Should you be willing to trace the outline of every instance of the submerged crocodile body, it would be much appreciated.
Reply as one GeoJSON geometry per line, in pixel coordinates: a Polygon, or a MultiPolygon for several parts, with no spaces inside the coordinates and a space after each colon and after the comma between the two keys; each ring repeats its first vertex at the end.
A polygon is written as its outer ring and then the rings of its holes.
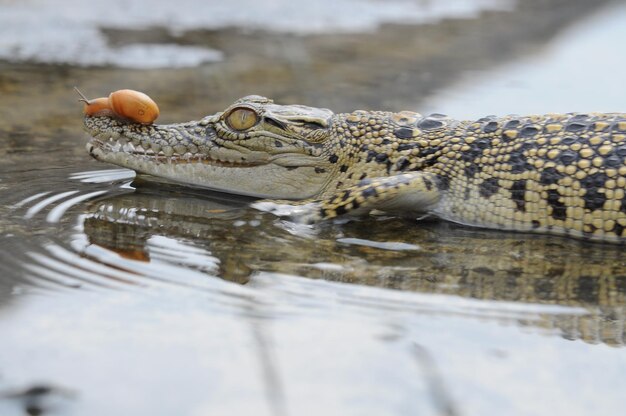
{"type": "Polygon", "coordinates": [[[256,207],[310,221],[380,211],[415,217],[429,215],[467,225],[498,229],[566,235],[597,241],[626,243],[626,114],[551,114],[539,116],[486,117],[475,121],[457,121],[440,114],[425,116],[412,112],[357,111],[347,114],[334,114],[330,110],[294,105],[278,105],[264,97],[250,96],[238,100],[226,110],[193,122],[168,125],[142,125],[125,122],[109,117],[85,117],[84,125],[92,137],[86,148],[95,159],[182,183],[231,193],[281,200],[256,202],[256,207]]]}

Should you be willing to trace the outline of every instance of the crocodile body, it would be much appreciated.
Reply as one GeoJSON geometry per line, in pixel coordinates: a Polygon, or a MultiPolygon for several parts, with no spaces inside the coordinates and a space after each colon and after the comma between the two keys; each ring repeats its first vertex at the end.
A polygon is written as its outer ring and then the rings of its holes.
{"type": "Polygon", "coordinates": [[[224,111],[190,123],[146,126],[121,121],[110,117],[85,117],[86,130],[93,136],[86,148],[94,158],[148,174],[191,185],[275,200],[256,203],[256,207],[310,221],[380,211],[415,217],[430,215],[462,224],[498,229],[566,235],[597,241],[625,243],[626,237],[626,113],[552,114],[537,116],[486,117],[475,121],[458,121],[437,113],[425,116],[412,112],[357,111],[347,114],[334,114],[330,110],[294,105],[277,105],[265,97],[249,96],[239,100],[224,111]]]}

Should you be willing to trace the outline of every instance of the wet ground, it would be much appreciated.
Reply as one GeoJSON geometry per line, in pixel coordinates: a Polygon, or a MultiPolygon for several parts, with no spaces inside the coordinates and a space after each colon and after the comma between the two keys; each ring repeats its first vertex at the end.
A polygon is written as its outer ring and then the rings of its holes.
{"type": "Polygon", "coordinates": [[[561,111],[626,111],[623,82],[626,3],[603,1],[456,1],[443,10],[436,2],[401,0],[387,2],[343,0],[302,10],[279,1],[262,12],[244,0],[232,3],[246,11],[235,15],[217,5],[211,18],[188,11],[194,2],[178,1],[179,13],[157,5],[152,13],[88,11],[73,0],[64,0],[69,12],[61,15],[41,1],[0,2],[0,19],[12,18],[0,33],[0,223],[0,414],[311,415],[588,415],[622,415],[626,382],[626,262],[623,248],[552,237],[505,233],[385,217],[301,227],[247,207],[249,200],[135,179],[133,172],[92,161],[85,152],[80,109],[72,89],[75,84],[92,97],[124,87],[145,91],[159,103],[164,123],[191,120],[220,110],[242,95],[263,94],[280,102],[332,108],[335,112],[363,109],[435,111],[461,118],[497,114],[561,111]],[[42,22],[48,34],[18,36],[20,23],[42,22]],[[65,28],[77,24],[75,43],[65,28]],[[346,19],[346,12],[359,4],[364,7],[346,19]]]}

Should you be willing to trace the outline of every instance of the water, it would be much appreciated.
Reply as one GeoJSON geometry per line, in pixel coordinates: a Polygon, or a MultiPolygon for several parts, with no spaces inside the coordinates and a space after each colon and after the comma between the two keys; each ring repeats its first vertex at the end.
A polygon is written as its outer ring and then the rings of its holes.
{"type": "MultiPolygon", "coordinates": [[[[182,45],[220,50],[221,61],[184,68],[135,70],[107,67],[41,65],[13,59],[0,65],[0,339],[0,415],[43,414],[80,415],[140,414],[379,415],[553,415],[622,414],[626,367],[626,263],[622,248],[560,238],[471,229],[455,225],[381,217],[306,226],[293,224],[249,207],[250,199],[156,183],[127,171],[88,159],[78,106],[71,88],[77,84],[93,97],[127,86],[147,92],[160,104],[163,122],[191,120],[221,109],[240,96],[257,92],[279,100],[345,111],[360,108],[448,112],[459,117],[516,112],[626,110],[619,98],[624,56],[602,52],[621,50],[625,3],[557,1],[475,2],[474,14],[423,20],[395,16],[400,0],[379,13],[385,23],[345,27],[343,14],[325,28],[297,34],[267,29],[268,19],[258,18],[256,29],[203,24],[178,28],[177,41],[182,45]],[[593,62],[595,46],[607,58],[593,62]],[[536,97],[551,86],[547,99],[536,97]]],[[[100,30],[113,50],[120,38],[158,42],[172,27],[137,28],[122,24],[100,30]]],[[[39,4],[40,19],[58,16],[39,4]]],[[[430,2],[405,2],[413,8],[430,7],[430,2]]],[[[0,13],[16,5],[0,3],[0,13]]],[[[166,9],[156,8],[152,22],[166,9]]],[[[312,22],[324,20],[312,12],[312,22]]],[[[369,1],[367,7],[386,7],[369,1]]]]}

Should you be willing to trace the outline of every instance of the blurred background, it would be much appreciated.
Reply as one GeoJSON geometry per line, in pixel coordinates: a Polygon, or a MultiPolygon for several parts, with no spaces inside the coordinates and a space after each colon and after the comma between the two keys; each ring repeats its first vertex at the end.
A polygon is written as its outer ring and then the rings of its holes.
{"type": "Polygon", "coordinates": [[[228,196],[136,183],[134,173],[90,160],[84,149],[81,105],[72,87],[77,86],[89,97],[100,97],[126,87],[147,93],[160,105],[160,123],[192,121],[221,110],[243,95],[258,94],[275,100],[347,112],[359,109],[445,113],[461,120],[493,115],[557,112],[625,112],[626,2],[615,0],[288,0],[170,1],[0,0],[0,415],[44,414],[266,415],[557,415],[623,415],[626,270],[622,249],[547,237],[488,232],[443,224],[420,225],[388,218],[302,229],[246,207],[248,202],[228,196]]]}

